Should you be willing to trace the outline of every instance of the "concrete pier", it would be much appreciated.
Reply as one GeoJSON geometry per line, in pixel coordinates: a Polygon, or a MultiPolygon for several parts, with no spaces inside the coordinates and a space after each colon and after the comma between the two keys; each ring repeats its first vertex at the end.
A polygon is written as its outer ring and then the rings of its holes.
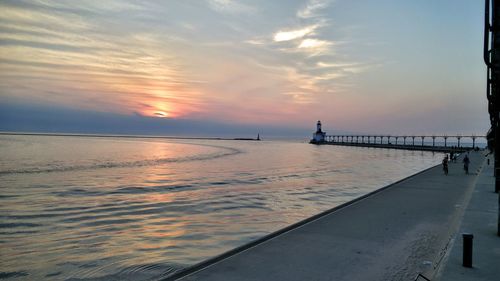
{"type": "MultiPolygon", "coordinates": [[[[486,162],[484,156],[479,152],[471,152],[471,174],[465,175],[460,161],[450,164],[448,176],[443,175],[441,167],[437,166],[377,191],[369,195],[331,210],[259,240],[194,266],[176,274],[165,280],[385,280],[431,280],[441,272],[444,279],[448,267],[452,272],[456,262],[449,250],[457,245],[455,241],[463,218],[471,198],[475,198],[479,174],[486,162]]],[[[468,277],[461,280],[495,280],[500,274],[500,267],[484,264],[483,274],[497,274],[488,279],[477,279],[468,277]]],[[[492,239],[488,247],[500,247],[500,239],[492,239]]],[[[494,226],[491,231],[495,233],[494,226]]]]}
{"type": "Polygon", "coordinates": [[[495,183],[495,178],[493,177],[494,167],[491,155],[490,165],[485,165],[478,177],[476,181],[476,185],[470,201],[465,211],[459,231],[455,235],[451,248],[445,259],[444,265],[440,269],[435,280],[445,281],[468,280],[483,281],[496,280],[500,280],[500,238],[496,234],[496,229],[498,210],[498,194],[494,193],[492,188],[495,183]],[[474,236],[473,241],[472,268],[462,267],[462,233],[470,233],[474,236]]]}

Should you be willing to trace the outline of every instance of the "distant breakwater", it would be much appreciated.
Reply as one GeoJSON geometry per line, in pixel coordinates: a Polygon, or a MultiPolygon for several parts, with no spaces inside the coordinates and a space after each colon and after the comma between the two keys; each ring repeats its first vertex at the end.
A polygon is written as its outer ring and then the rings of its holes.
{"type": "Polygon", "coordinates": [[[126,135],[104,134],[83,134],[75,133],[77,134],[65,133],[47,133],[25,132],[0,132],[0,135],[8,135],[31,136],[54,136],[77,137],[88,137],[111,138],[138,138],[161,139],[175,139],[198,140],[227,140],[250,141],[261,141],[260,137],[258,138],[233,138],[211,137],[195,137],[173,136],[167,136],[145,135],[126,135]]]}

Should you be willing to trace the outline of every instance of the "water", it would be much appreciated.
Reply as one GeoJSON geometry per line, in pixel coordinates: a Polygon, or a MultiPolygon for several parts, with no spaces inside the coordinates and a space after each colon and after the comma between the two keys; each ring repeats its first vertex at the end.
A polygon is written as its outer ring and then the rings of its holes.
{"type": "Polygon", "coordinates": [[[0,279],[15,280],[157,280],[175,271],[243,244],[317,213],[331,208],[441,162],[442,155],[424,152],[312,145],[298,142],[266,141],[179,140],[42,136],[14,136],[2,135],[0,141],[0,279]]]}

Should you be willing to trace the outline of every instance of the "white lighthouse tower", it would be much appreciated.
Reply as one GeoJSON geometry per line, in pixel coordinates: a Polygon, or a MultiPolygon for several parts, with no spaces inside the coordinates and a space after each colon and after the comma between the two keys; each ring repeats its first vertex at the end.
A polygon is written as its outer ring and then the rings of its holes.
{"type": "Polygon", "coordinates": [[[316,144],[325,142],[325,139],[326,133],[322,131],[321,126],[321,121],[318,120],[317,125],[317,129],[313,136],[312,140],[310,142],[316,144]]]}

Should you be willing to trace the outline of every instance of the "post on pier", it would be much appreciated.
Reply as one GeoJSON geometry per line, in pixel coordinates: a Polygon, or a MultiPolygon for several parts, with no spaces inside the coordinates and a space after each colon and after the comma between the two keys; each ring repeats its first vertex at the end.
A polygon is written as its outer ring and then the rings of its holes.
{"type": "Polygon", "coordinates": [[[424,146],[424,140],[425,136],[421,136],[421,146],[424,146]]]}
{"type": "Polygon", "coordinates": [[[459,149],[461,147],[460,143],[461,139],[461,136],[457,136],[457,144],[459,149]]]}
{"type": "Polygon", "coordinates": [[[474,136],[472,136],[473,148],[474,150],[475,148],[475,143],[476,137],[474,136]]]}
{"type": "Polygon", "coordinates": [[[449,137],[445,136],[443,137],[444,139],[444,146],[447,147],[447,138],[449,137]]]}
{"type": "Polygon", "coordinates": [[[406,138],[408,137],[404,136],[403,137],[403,145],[406,145],[406,138]]]}
{"type": "Polygon", "coordinates": [[[398,141],[399,137],[397,135],[395,138],[395,145],[398,145],[398,141]]]}
{"type": "Polygon", "coordinates": [[[433,136],[432,137],[432,146],[435,147],[435,138],[437,137],[433,136]]]}
{"type": "Polygon", "coordinates": [[[410,137],[412,138],[412,146],[415,146],[415,136],[410,137]]]}

